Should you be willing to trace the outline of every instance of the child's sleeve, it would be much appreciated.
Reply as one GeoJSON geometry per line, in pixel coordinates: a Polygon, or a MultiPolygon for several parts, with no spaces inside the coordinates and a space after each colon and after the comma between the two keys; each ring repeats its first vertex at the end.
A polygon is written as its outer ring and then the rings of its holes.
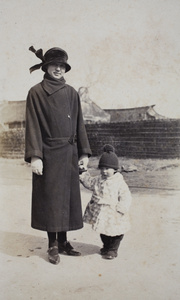
{"type": "Polygon", "coordinates": [[[96,177],[92,177],[89,173],[88,171],[86,172],[84,172],[80,175],[79,176],[80,181],[84,187],[90,190],[93,190],[94,188],[95,183],[96,181],[96,177]]]}
{"type": "Polygon", "coordinates": [[[118,203],[116,207],[117,211],[123,214],[127,213],[129,210],[131,204],[132,198],[131,193],[128,186],[122,177],[120,184],[120,186],[118,194],[118,203]]]}

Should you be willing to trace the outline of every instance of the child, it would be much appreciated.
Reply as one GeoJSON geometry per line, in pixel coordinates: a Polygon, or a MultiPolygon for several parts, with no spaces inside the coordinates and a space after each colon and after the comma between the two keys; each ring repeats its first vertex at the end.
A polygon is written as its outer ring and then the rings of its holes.
{"type": "Polygon", "coordinates": [[[30,68],[31,72],[40,68],[45,74],[42,82],[37,84],[31,88],[27,96],[26,113],[25,157],[25,161],[31,163],[33,175],[32,202],[32,220],[31,224],[32,228],[47,232],[49,242],[48,247],[48,257],[50,262],[54,264],[58,264],[60,260],[59,253],[63,253],[74,256],[80,256],[79,252],[74,250],[70,243],[67,240],[67,231],[79,229],[83,227],[79,180],[78,159],[85,167],[88,162],[88,158],[91,154],[90,148],[83,120],[80,101],[78,94],[73,87],[67,85],[63,76],[67,72],[71,69],[67,61],[68,57],[67,53],[63,49],[56,47],[50,49],[43,55],[42,48],[36,51],[32,46],[28,49],[35,53],[42,62],[30,68]]]}
{"type": "Polygon", "coordinates": [[[93,191],[92,197],[86,208],[83,219],[85,223],[91,224],[93,229],[98,232],[103,243],[103,247],[100,251],[103,258],[108,259],[114,259],[118,254],[118,249],[125,232],[127,232],[130,228],[129,215],[128,213],[131,202],[131,194],[127,185],[124,180],[122,175],[118,172],[119,164],[118,158],[115,153],[112,145],[104,145],[104,152],[99,161],[100,175],[92,178],[88,172],[80,172],[80,182],[87,188],[93,191]]]}

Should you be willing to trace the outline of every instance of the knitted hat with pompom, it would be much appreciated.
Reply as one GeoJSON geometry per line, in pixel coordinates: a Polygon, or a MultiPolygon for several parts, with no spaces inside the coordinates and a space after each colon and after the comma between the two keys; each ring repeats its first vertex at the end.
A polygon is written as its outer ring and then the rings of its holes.
{"type": "Polygon", "coordinates": [[[105,167],[108,168],[112,168],[116,170],[119,168],[119,161],[117,155],[115,154],[115,150],[113,146],[108,144],[107,144],[103,146],[103,150],[104,152],[100,158],[98,167],[101,168],[105,167]]]}

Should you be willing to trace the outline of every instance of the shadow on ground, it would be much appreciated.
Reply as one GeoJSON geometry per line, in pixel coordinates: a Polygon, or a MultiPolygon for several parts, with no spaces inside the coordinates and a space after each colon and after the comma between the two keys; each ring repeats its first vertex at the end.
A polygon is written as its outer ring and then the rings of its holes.
{"type": "MultiPolygon", "coordinates": [[[[8,232],[0,231],[0,234],[2,238],[3,242],[0,249],[0,252],[13,257],[19,257],[28,258],[33,256],[37,256],[46,261],[47,261],[47,238],[39,237],[31,235],[15,232],[8,232]]],[[[77,250],[81,252],[81,256],[84,256],[91,255],[99,253],[100,248],[97,246],[92,244],[88,244],[76,242],[72,242],[70,241],[73,247],[77,250]]]]}

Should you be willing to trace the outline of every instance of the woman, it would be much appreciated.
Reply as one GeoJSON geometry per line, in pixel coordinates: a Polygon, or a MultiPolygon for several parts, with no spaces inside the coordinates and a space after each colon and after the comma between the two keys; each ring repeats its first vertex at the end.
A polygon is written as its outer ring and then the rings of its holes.
{"type": "Polygon", "coordinates": [[[86,168],[91,152],[83,120],[80,100],[78,94],[73,87],[67,85],[63,76],[67,72],[71,69],[70,65],[67,63],[68,57],[67,53],[62,49],[57,47],[49,49],[44,55],[42,49],[36,50],[30,46],[30,50],[35,53],[37,57],[41,59],[41,63],[30,68],[30,72],[41,68],[45,73],[43,81],[31,88],[27,96],[26,113],[25,157],[25,161],[31,163],[33,174],[32,201],[32,228],[40,230],[47,231],[49,242],[48,258],[51,263],[58,264],[60,260],[58,252],[76,256],[81,255],[71,245],[67,240],[67,231],[79,229],[83,227],[81,203],[79,183],[78,161],[86,168]]]}

